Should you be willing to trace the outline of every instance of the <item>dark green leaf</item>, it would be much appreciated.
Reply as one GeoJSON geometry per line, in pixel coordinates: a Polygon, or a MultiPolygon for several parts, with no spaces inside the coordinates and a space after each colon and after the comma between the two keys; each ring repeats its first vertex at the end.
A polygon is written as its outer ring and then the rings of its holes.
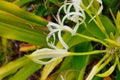
{"type": "Polygon", "coordinates": [[[109,36],[111,32],[115,34],[116,29],[111,20],[107,17],[102,15],[103,16],[100,16],[101,21],[103,24],[103,25],[105,28],[109,36]]]}
{"type": "Polygon", "coordinates": [[[120,71],[118,70],[116,70],[117,76],[116,75],[116,80],[120,80],[120,71]]]}
{"type": "MultiPolygon", "coordinates": [[[[76,80],[78,77],[78,80],[83,80],[85,70],[88,62],[89,56],[74,56],[72,61],[72,65],[75,71],[80,71],[78,75],[78,73],[75,73],[76,77],[76,80]]],[[[89,42],[84,42],[82,43],[81,43],[75,47],[75,52],[85,52],[93,50],[92,49],[91,43],[89,42]]]]}

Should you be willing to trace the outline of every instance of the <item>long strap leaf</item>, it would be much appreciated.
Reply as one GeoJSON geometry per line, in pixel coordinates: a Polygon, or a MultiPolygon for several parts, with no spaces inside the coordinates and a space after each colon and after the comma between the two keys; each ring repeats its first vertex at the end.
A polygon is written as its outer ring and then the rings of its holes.
{"type": "Polygon", "coordinates": [[[18,27],[11,25],[0,22],[0,36],[10,39],[20,40],[23,41],[31,43],[37,45],[47,46],[46,41],[46,36],[45,35],[41,33],[41,34],[32,30],[33,29],[29,30],[31,29],[26,29],[19,27],[18,27]]]}
{"type": "Polygon", "coordinates": [[[2,10],[8,12],[17,16],[25,19],[40,25],[45,26],[46,26],[47,22],[46,20],[42,18],[30,13],[23,10],[14,4],[12,4],[12,3],[1,0],[0,3],[0,10],[2,10]]]}

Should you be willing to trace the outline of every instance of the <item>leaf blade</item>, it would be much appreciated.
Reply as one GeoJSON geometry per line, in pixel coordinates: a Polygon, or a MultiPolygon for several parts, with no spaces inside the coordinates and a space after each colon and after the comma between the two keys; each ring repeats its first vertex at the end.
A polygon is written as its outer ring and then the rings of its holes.
{"type": "Polygon", "coordinates": [[[30,30],[22,28],[7,24],[0,22],[0,36],[10,39],[13,39],[23,41],[37,45],[47,46],[46,40],[46,36],[45,35],[41,33],[41,34],[32,30],[31,28],[31,30],[29,29],[30,30]]]}

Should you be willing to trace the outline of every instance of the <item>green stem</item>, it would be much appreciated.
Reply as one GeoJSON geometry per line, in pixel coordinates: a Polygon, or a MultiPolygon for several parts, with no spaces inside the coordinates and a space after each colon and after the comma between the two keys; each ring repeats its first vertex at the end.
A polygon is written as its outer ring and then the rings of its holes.
{"type": "Polygon", "coordinates": [[[108,52],[97,64],[96,66],[100,66],[110,55],[108,52]]]}
{"type": "Polygon", "coordinates": [[[117,66],[120,72],[120,60],[118,60],[118,65],[117,66]]]}
{"type": "Polygon", "coordinates": [[[119,47],[120,47],[120,43],[119,45],[118,43],[114,41],[109,39],[105,39],[105,41],[106,41],[114,46],[119,47]]]}
{"type": "Polygon", "coordinates": [[[95,54],[104,53],[108,51],[106,50],[94,50],[96,51],[86,52],[77,53],[73,52],[69,52],[69,56],[75,56],[88,55],[95,54]]]}
{"type": "Polygon", "coordinates": [[[84,35],[82,34],[76,33],[77,36],[90,40],[97,42],[99,42],[106,46],[107,47],[109,46],[104,42],[98,39],[84,35]]]}
{"type": "Polygon", "coordinates": [[[86,79],[87,80],[92,80],[92,79],[95,75],[96,74],[99,67],[104,60],[107,60],[105,59],[109,57],[109,54],[107,54],[99,61],[100,62],[96,64],[98,65],[95,65],[92,69],[90,73],[86,79]]]}
{"type": "Polygon", "coordinates": [[[114,63],[108,70],[103,73],[99,74],[97,74],[97,76],[102,77],[106,77],[110,75],[114,70],[117,64],[118,64],[118,60],[119,60],[118,56],[115,52],[115,58],[116,58],[114,63]]]}
{"type": "Polygon", "coordinates": [[[112,59],[111,55],[104,63],[100,65],[97,71],[98,72],[104,68],[112,59]]]}

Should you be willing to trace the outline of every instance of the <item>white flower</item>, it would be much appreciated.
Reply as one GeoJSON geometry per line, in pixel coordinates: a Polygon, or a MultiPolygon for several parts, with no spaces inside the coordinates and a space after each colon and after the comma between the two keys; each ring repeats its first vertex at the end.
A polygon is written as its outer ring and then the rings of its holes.
{"type": "MultiPolygon", "coordinates": [[[[80,25],[84,23],[86,18],[84,10],[80,5],[80,4],[84,4],[82,2],[82,0],[72,0],[68,2],[69,1],[65,0],[63,5],[59,8],[57,15],[57,19],[56,19],[58,23],[50,22],[49,22],[47,26],[50,32],[47,37],[46,40],[48,44],[51,48],[58,49],[59,49],[59,48],[55,46],[56,36],[55,36],[57,32],[57,34],[58,38],[63,47],[67,50],[69,49],[69,47],[64,41],[62,38],[61,32],[63,31],[67,31],[71,33],[72,35],[76,35],[75,34],[77,31],[80,25]],[[67,20],[69,20],[75,23],[75,24],[74,28],[68,27],[70,26],[65,25],[65,23],[63,23],[67,20]],[[61,10],[64,10],[65,15],[62,19],[61,17],[60,14],[61,16],[61,10]],[[53,40],[50,40],[51,37],[53,37],[53,40]]],[[[102,2],[101,0],[97,0],[100,4],[101,5],[97,13],[98,13],[98,15],[100,14],[103,8],[102,2]]],[[[92,4],[94,0],[91,0],[90,4],[85,8],[89,9],[92,4]]],[[[89,22],[94,19],[96,16],[92,16],[94,17],[92,19],[91,18],[89,22]]]]}
{"type": "Polygon", "coordinates": [[[57,16],[57,21],[58,23],[49,22],[47,26],[50,31],[50,32],[47,37],[46,39],[48,44],[51,48],[58,49],[55,45],[56,38],[55,33],[59,34],[58,35],[58,38],[60,42],[67,51],[69,48],[67,44],[66,44],[62,38],[61,32],[63,31],[67,31],[71,33],[72,35],[76,35],[75,34],[80,24],[81,26],[82,22],[83,24],[85,19],[85,14],[83,10],[80,6],[75,4],[75,2],[69,2],[68,4],[67,0],[65,0],[64,4],[62,5],[58,11],[57,16]],[[66,23],[64,23],[67,19],[72,21],[76,23],[74,28],[73,29],[70,27],[66,25],[64,24],[66,23]],[[64,10],[65,16],[61,19],[60,15],[62,8],[64,10]],[[50,38],[53,37],[53,41],[50,41],[50,38]],[[71,11],[71,8],[74,8],[74,11],[71,11]]]}
{"type": "MultiPolygon", "coordinates": [[[[84,11],[80,6],[81,0],[72,0],[71,2],[67,2],[67,0],[65,0],[64,5],[61,6],[59,10],[57,15],[59,15],[62,8],[63,8],[64,11],[66,15],[63,17],[62,24],[63,24],[66,19],[70,20],[76,23],[76,24],[73,30],[75,34],[79,26],[83,23],[84,23],[84,22],[86,18],[84,11]]],[[[58,17],[60,20],[59,16],[58,17]]]]}
{"type": "MultiPolygon", "coordinates": [[[[100,3],[100,7],[97,12],[98,15],[102,12],[103,8],[102,0],[97,0],[98,3],[100,3]]],[[[74,4],[79,6],[80,8],[80,5],[84,5],[82,1],[83,0],[73,0],[71,1],[75,3],[74,4]]],[[[94,1],[95,0],[91,0],[91,1],[86,7],[86,9],[88,9],[91,7],[94,1]]],[[[89,20],[90,23],[96,16],[93,16],[92,19],[89,20]]],[[[84,11],[85,9],[81,9],[84,11]]]]}
{"type": "Polygon", "coordinates": [[[30,55],[26,55],[26,57],[27,57],[36,63],[41,64],[47,64],[51,62],[56,60],[61,57],[65,57],[69,55],[69,52],[65,51],[67,50],[59,49],[55,50],[55,49],[44,48],[42,49],[37,50],[30,55]],[[51,59],[46,61],[45,61],[42,59],[51,59]]]}
{"type": "Polygon", "coordinates": [[[46,40],[48,44],[51,48],[58,49],[55,45],[55,39],[56,41],[55,37],[56,39],[55,33],[58,32],[58,38],[61,43],[66,50],[68,50],[68,48],[69,48],[67,44],[63,41],[61,33],[63,31],[67,31],[71,33],[72,34],[73,34],[73,30],[69,27],[61,24],[57,24],[52,22],[49,22],[49,24],[47,26],[50,31],[50,32],[47,37],[46,40]],[[53,40],[50,40],[50,37],[53,37],[53,40]]]}

